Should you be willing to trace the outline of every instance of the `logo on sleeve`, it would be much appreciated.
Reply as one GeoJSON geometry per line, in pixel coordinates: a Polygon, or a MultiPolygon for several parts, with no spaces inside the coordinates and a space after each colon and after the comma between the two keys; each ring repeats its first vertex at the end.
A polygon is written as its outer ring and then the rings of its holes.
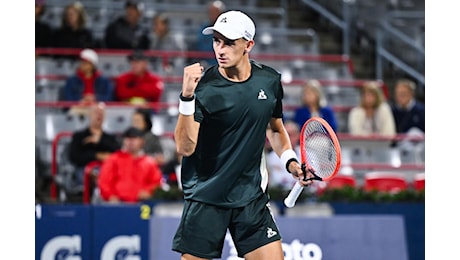
{"type": "Polygon", "coordinates": [[[267,95],[266,97],[264,90],[260,89],[259,93],[258,94],[258,98],[259,100],[263,100],[267,99],[267,95]]]}

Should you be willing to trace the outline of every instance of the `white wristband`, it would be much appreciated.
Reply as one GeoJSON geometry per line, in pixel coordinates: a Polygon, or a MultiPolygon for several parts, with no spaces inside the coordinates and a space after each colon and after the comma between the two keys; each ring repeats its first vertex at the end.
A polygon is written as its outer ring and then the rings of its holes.
{"type": "Polygon", "coordinates": [[[283,164],[284,165],[285,165],[287,171],[289,172],[287,163],[292,159],[298,162],[297,156],[294,150],[290,149],[287,149],[289,150],[285,150],[281,155],[280,158],[283,164]]]}
{"type": "Polygon", "coordinates": [[[195,99],[191,100],[193,101],[185,101],[179,100],[179,113],[185,115],[193,115],[195,111],[195,99]]]}

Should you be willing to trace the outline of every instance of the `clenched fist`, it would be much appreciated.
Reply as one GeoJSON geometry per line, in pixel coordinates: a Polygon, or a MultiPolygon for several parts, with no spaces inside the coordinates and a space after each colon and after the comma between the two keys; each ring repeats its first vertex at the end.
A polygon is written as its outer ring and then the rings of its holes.
{"type": "Polygon", "coordinates": [[[200,65],[200,63],[195,63],[193,64],[185,67],[184,69],[183,82],[182,91],[182,95],[185,97],[192,97],[194,94],[197,85],[201,77],[204,70],[203,66],[200,65]]]}

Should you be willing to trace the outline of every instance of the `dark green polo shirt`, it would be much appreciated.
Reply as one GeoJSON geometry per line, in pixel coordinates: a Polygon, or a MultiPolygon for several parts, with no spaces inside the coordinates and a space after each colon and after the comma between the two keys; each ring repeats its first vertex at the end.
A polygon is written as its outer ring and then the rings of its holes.
{"type": "Polygon", "coordinates": [[[267,174],[263,157],[263,151],[266,138],[266,129],[271,118],[282,118],[282,103],[283,91],[279,73],[270,67],[251,61],[251,76],[245,82],[232,82],[222,76],[218,71],[217,65],[206,70],[196,89],[196,110],[194,115],[195,121],[199,122],[200,126],[197,146],[195,152],[189,157],[183,157],[181,173],[185,198],[215,205],[232,208],[245,206],[249,202],[258,197],[266,187],[262,176],[267,174]]]}

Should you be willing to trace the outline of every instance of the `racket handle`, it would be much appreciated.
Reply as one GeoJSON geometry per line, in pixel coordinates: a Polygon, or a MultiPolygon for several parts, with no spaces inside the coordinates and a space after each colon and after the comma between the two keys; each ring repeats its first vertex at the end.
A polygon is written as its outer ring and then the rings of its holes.
{"type": "Polygon", "coordinates": [[[301,193],[302,193],[304,187],[298,182],[295,183],[295,184],[286,198],[285,197],[284,203],[286,207],[291,208],[295,205],[296,201],[301,193]]]}

